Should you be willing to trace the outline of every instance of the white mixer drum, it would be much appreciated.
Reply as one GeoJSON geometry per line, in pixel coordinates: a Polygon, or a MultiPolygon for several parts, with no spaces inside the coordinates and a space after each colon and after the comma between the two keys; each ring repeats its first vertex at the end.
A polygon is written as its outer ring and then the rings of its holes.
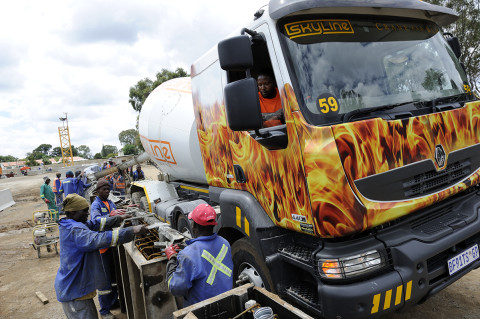
{"type": "Polygon", "coordinates": [[[191,91],[191,78],[176,78],[163,83],[152,92],[142,107],[139,122],[139,131],[142,144],[145,150],[158,165],[162,172],[170,174],[170,180],[181,180],[205,184],[207,183],[197,135],[191,91]]]}

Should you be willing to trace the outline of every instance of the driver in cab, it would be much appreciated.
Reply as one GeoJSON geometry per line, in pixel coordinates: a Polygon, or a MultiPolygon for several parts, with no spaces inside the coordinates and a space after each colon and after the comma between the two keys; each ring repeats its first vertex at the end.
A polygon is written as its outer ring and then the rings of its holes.
{"type": "Polygon", "coordinates": [[[257,79],[257,83],[259,92],[259,96],[263,123],[263,127],[270,127],[280,125],[285,122],[282,107],[280,96],[278,89],[276,86],[276,82],[272,71],[268,70],[264,70],[259,73],[257,79]]]}

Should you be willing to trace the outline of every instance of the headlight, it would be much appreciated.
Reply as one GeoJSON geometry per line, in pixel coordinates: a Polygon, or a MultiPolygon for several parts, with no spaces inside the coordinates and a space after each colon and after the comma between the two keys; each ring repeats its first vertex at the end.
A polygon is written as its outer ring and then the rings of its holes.
{"type": "Polygon", "coordinates": [[[386,266],[386,262],[379,251],[373,250],[367,252],[351,256],[343,257],[336,259],[319,259],[318,262],[319,273],[321,277],[331,279],[348,279],[369,273],[377,270],[386,266]]]}

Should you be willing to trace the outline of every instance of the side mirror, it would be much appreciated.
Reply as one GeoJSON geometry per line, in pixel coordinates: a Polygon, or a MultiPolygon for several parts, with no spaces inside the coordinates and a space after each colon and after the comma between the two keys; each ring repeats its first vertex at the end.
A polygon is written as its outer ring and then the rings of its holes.
{"type": "Polygon", "coordinates": [[[227,84],[224,90],[226,115],[229,127],[234,131],[247,131],[260,129],[262,126],[262,120],[260,104],[258,96],[258,89],[256,80],[253,78],[247,78],[227,84]]]}
{"type": "Polygon", "coordinates": [[[253,66],[253,55],[251,47],[251,43],[250,38],[246,35],[242,35],[226,39],[218,43],[218,50],[220,65],[223,70],[230,71],[245,71],[253,66]]]}
{"type": "Polygon", "coordinates": [[[459,58],[460,58],[461,54],[461,47],[458,38],[454,36],[450,33],[444,33],[444,36],[447,42],[453,51],[456,57],[459,58]]]}

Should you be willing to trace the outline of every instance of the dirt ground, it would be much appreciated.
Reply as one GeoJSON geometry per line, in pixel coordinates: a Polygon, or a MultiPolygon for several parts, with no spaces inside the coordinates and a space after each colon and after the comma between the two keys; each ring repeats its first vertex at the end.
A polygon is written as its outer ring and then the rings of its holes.
{"type": "MultiPolygon", "coordinates": [[[[46,204],[40,200],[39,193],[43,175],[34,176],[15,176],[14,178],[0,179],[0,189],[10,189],[16,204],[0,212],[0,318],[48,318],[53,319],[65,317],[60,303],[55,299],[54,280],[59,264],[59,257],[53,252],[47,253],[44,246],[41,250],[41,258],[37,258],[37,252],[31,247],[33,223],[32,212],[46,208],[46,204]],[[50,302],[44,305],[36,296],[35,292],[42,292],[50,302]]],[[[480,270],[479,268],[425,302],[402,313],[383,317],[389,319],[471,319],[480,318],[480,270]]],[[[143,166],[147,179],[156,179],[157,171],[153,166],[143,166]]],[[[119,318],[126,318],[125,314],[120,314],[118,310],[113,312],[119,318]]],[[[49,177],[53,180],[55,174],[49,173],[49,177]]]]}

